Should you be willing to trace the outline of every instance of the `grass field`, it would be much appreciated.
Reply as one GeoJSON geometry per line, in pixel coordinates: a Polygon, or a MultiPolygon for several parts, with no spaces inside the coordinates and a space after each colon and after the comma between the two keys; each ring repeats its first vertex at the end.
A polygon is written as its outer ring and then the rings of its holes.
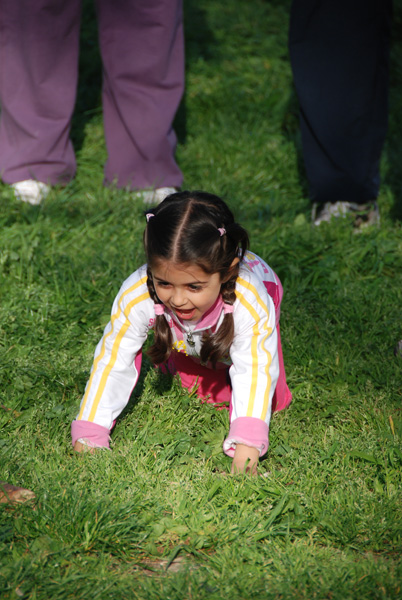
{"type": "Polygon", "coordinates": [[[402,112],[402,2],[395,3],[389,133],[382,160],[381,227],[355,235],[349,222],[341,220],[312,229],[306,183],[301,164],[298,120],[287,47],[288,0],[185,1],[187,48],[187,88],[176,122],[179,141],[177,156],[185,178],[184,189],[203,189],[224,196],[250,234],[253,248],[278,272],[285,288],[281,322],[286,369],[294,400],[290,409],[272,418],[269,453],[259,464],[259,478],[229,476],[230,462],[221,449],[229,415],[202,404],[172,381],[158,375],[146,361],[140,383],[113,433],[112,452],[74,456],[70,441],[70,423],[76,414],[91,365],[94,348],[109,317],[111,305],[122,281],[142,262],[143,208],[126,192],[102,187],[102,166],[105,159],[96,36],[90,4],[84,14],[81,68],[82,74],[73,131],[78,163],[77,178],[64,189],[55,189],[40,208],[19,204],[6,186],[1,186],[0,275],[0,480],[31,489],[37,494],[34,503],[0,506],[0,598],[5,599],[226,599],[393,599],[402,598],[402,357],[394,356],[394,347],[402,337],[402,112]]]}

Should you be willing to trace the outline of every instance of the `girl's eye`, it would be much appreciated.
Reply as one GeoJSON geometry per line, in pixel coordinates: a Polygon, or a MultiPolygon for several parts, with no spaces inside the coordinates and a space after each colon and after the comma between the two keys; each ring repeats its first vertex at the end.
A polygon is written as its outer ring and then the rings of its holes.
{"type": "Polygon", "coordinates": [[[201,286],[192,284],[188,286],[191,291],[198,291],[202,289],[201,286]]]}
{"type": "Polygon", "coordinates": [[[167,282],[162,281],[158,281],[155,283],[159,286],[164,287],[169,287],[170,284],[167,282]]]}

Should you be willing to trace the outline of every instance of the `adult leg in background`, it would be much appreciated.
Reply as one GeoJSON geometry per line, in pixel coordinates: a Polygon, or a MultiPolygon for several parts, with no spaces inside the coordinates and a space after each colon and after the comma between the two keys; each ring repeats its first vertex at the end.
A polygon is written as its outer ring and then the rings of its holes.
{"type": "Polygon", "coordinates": [[[174,159],[176,139],[172,124],[184,90],[184,54],[182,0],[97,0],[100,46],[103,65],[103,104],[105,133],[108,158],[105,167],[105,183],[133,189],[141,189],[153,187],[179,187],[182,182],[182,174],[174,159]]]}
{"type": "Polygon", "coordinates": [[[70,124],[75,102],[78,72],[79,33],[81,0],[37,0],[33,2],[26,0],[3,0],[0,16],[0,173],[4,182],[10,184],[31,179],[50,184],[65,183],[74,176],[76,165],[73,148],[69,136],[70,124]]]}
{"type": "Polygon", "coordinates": [[[299,100],[303,155],[312,201],[320,205],[344,201],[360,205],[376,200],[379,190],[379,161],[386,133],[388,112],[388,73],[390,30],[392,7],[392,0],[336,0],[292,0],[289,37],[290,53],[296,91],[299,100]]]}

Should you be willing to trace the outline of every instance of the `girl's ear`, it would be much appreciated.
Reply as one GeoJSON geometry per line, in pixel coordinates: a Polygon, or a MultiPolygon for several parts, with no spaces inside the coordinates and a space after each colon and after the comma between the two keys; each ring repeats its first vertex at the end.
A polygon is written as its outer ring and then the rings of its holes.
{"type": "Polygon", "coordinates": [[[239,257],[235,257],[232,262],[224,278],[223,278],[221,283],[225,283],[230,280],[233,275],[233,270],[238,264],[240,260],[239,257]]]}

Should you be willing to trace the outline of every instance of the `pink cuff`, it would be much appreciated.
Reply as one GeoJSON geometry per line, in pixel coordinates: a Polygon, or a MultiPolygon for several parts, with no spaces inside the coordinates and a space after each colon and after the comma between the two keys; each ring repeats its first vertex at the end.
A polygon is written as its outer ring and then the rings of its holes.
{"type": "Polygon", "coordinates": [[[73,420],[71,427],[72,443],[73,447],[77,439],[84,438],[98,447],[104,447],[109,448],[109,435],[110,431],[105,427],[96,424],[92,422],[81,420],[73,420]]]}
{"type": "Polygon", "coordinates": [[[235,448],[237,443],[257,448],[262,456],[267,452],[269,443],[268,440],[268,435],[269,429],[267,424],[263,420],[252,417],[239,417],[232,422],[230,428],[229,433],[223,444],[223,450],[228,456],[233,457],[235,452],[235,448]]]}

